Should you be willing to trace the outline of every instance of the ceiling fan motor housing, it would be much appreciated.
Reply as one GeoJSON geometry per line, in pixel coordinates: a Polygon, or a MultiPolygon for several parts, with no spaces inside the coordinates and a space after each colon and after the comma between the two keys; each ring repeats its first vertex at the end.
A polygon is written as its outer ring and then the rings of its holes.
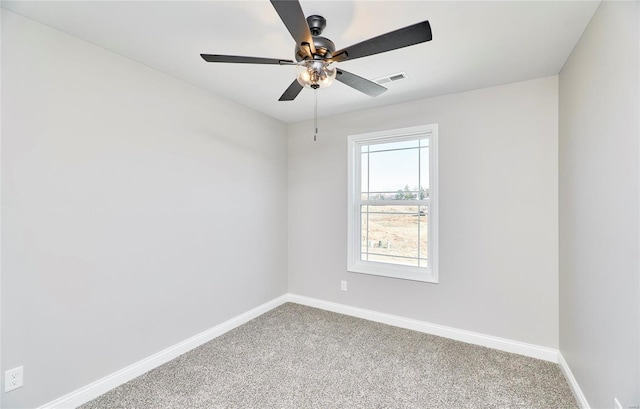
{"type": "MultiPolygon", "coordinates": [[[[332,54],[335,50],[335,44],[327,38],[320,36],[320,35],[326,26],[326,20],[324,17],[317,15],[312,15],[306,18],[310,30],[316,51],[314,55],[314,59],[320,59],[331,58],[332,54]]],[[[300,51],[300,47],[296,45],[295,53],[295,57],[298,62],[304,60],[307,54],[300,51]]]]}

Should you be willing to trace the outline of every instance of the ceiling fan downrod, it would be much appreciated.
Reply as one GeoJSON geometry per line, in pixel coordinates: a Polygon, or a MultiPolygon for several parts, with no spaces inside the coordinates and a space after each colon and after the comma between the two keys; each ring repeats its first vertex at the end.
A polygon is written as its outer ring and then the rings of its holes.
{"type": "Polygon", "coordinates": [[[312,36],[316,36],[320,35],[326,26],[326,20],[324,17],[317,15],[311,15],[306,18],[312,36]]]}

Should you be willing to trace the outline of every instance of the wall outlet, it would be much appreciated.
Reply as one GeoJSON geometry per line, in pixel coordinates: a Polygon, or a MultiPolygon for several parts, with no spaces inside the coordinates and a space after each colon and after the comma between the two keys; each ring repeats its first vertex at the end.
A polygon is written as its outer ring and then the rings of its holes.
{"type": "Polygon", "coordinates": [[[5,371],[5,392],[8,392],[23,386],[23,366],[21,366],[16,368],[5,371]]]}
{"type": "Polygon", "coordinates": [[[347,291],[347,281],[341,281],[341,290],[343,291],[347,291]]]}

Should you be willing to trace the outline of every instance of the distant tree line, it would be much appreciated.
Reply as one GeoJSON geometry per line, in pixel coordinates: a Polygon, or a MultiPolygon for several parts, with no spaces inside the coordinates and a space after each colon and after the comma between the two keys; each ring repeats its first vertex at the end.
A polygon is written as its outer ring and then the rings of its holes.
{"type": "Polygon", "coordinates": [[[395,200],[415,200],[419,195],[419,201],[429,197],[429,189],[425,189],[424,187],[420,187],[419,191],[415,187],[412,191],[407,184],[403,189],[398,189],[395,195],[395,200]]]}

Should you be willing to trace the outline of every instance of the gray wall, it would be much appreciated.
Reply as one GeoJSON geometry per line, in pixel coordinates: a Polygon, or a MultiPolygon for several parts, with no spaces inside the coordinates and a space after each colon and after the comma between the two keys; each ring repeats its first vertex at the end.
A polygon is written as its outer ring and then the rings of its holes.
{"type": "Polygon", "coordinates": [[[612,407],[615,396],[625,408],[640,402],[640,359],[639,196],[640,76],[639,56],[639,2],[606,2],[600,7],[560,74],[559,87],[559,132],[560,295],[560,349],[591,406],[595,408],[612,407]]]}
{"type": "Polygon", "coordinates": [[[558,348],[558,266],[557,135],[558,129],[557,80],[556,76],[340,115],[320,119],[318,142],[313,141],[313,124],[309,121],[289,125],[289,292],[301,295],[553,348],[558,348]],[[440,255],[440,284],[431,284],[347,272],[347,135],[419,125],[439,123],[440,255]],[[349,292],[340,292],[340,280],[348,280],[349,292]]]}
{"type": "Polygon", "coordinates": [[[560,349],[593,407],[611,407],[614,395],[627,407],[640,401],[640,315],[639,248],[640,168],[638,80],[638,2],[603,3],[560,76],[560,121],[557,76],[320,119],[319,141],[312,141],[312,122],[284,124],[94,46],[2,10],[2,226],[1,371],[24,364],[25,387],[1,396],[3,407],[35,408],[287,292],[293,293],[549,347],[560,349]],[[440,125],[440,284],[428,284],[346,272],[346,135],[436,122],[440,125]],[[349,281],[349,292],[340,292],[339,280],[349,281]]]}
{"type": "Polygon", "coordinates": [[[287,292],[286,261],[287,164],[286,125],[95,46],[2,10],[2,371],[24,364],[25,387],[2,395],[3,408],[32,408],[48,402],[287,292]]]}

